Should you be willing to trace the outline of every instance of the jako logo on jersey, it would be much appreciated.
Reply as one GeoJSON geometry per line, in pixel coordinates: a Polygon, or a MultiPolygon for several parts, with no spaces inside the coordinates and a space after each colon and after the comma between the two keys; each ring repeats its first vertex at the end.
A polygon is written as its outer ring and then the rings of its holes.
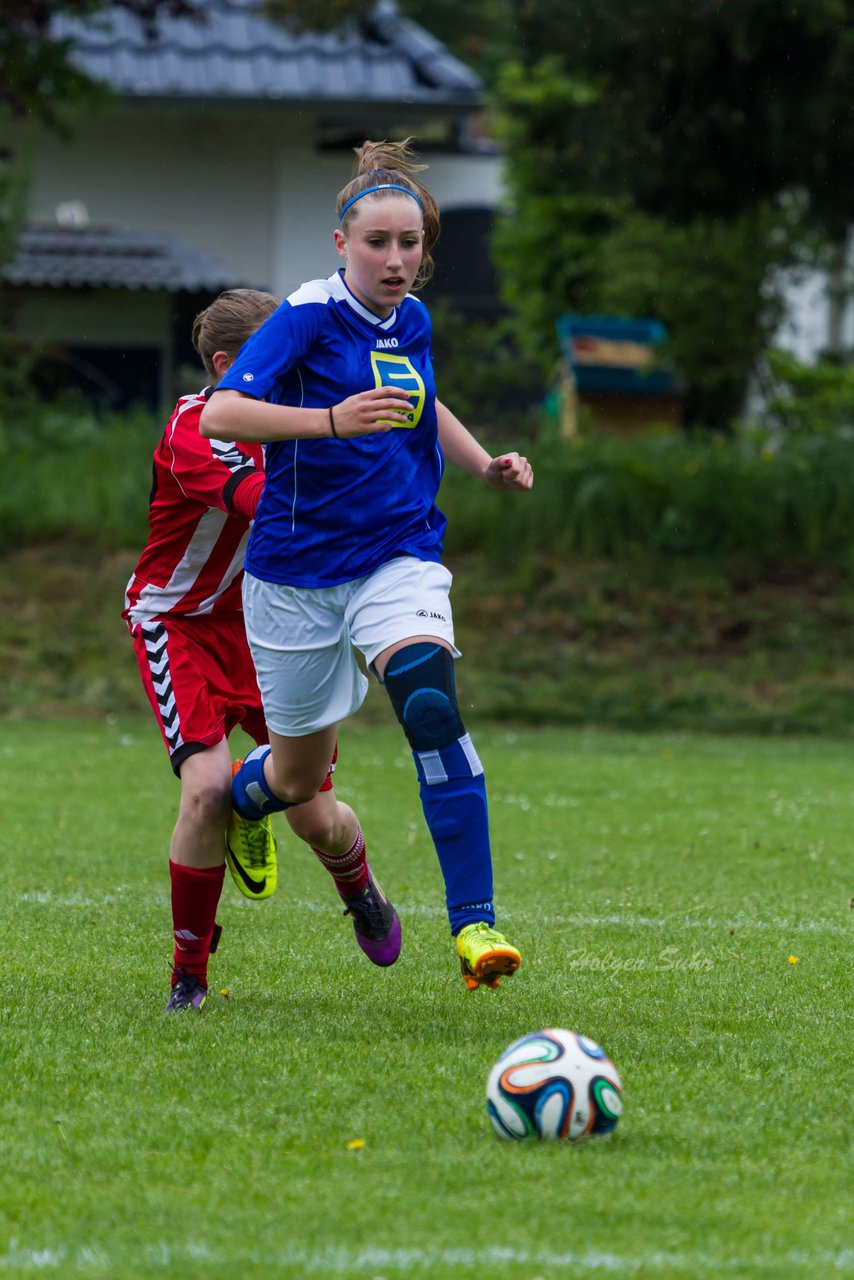
{"type": "Polygon", "coordinates": [[[391,338],[378,338],[376,345],[377,349],[393,349],[398,347],[398,339],[393,337],[391,338]]]}
{"type": "Polygon", "coordinates": [[[445,624],[448,620],[441,614],[437,612],[421,609],[416,612],[416,616],[422,618],[426,618],[443,621],[445,624]]]}
{"type": "Polygon", "coordinates": [[[254,374],[250,373],[245,373],[243,376],[243,382],[252,382],[254,379],[254,374]]]}

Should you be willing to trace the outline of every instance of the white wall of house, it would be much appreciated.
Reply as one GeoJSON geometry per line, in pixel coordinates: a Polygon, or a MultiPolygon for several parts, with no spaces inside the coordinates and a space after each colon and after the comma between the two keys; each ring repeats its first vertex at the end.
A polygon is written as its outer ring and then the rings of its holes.
{"type": "MultiPolygon", "coordinates": [[[[36,146],[29,216],[36,221],[53,222],[58,204],[82,201],[93,224],[176,236],[199,248],[236,273],[246,285],[268,287],[283,297],[306,279],[331,274],[340,263],[332,245],[336,195],[352,174],[348,153],[314,149],[312,122],[289,109],[258,111],[231,107],[227,116],[215,109],[126,106],[90,117],[67,143],[45,133],[36,146]]],[[[426,180],[442,208],[495,205],[501,194],[501,163],[495,156],[430,155],[426,180]]]]}
{"type": "Polygon", "coordinates": [[[271,285],[276,296],[285,297],[306,280],[330,275],[342,264],[334,249],[332,235],[335,224],[335,203],[338,192],[351,176],[349,158],[341,152],[319,152],[307,147],[297,152],[294,148],[280,149],[275,158],[272,212],[273,254],[271,268],[271,285]]]}
{"type": "Polygon", "coordinates": [[[429,158],[430,166],[424,177],[442,209],[473,207],[493,208],[500,204],[505,194],[504,171],[503,161],[499,155],[467,155],[449,154],[429,158]]]}
{"type": "Polygon", "coordinates": [[[271,281],[272,179],[275,153],[281,146],[281,128],[273,117],[259,121],[233,113],[229,116],[145,107],[94,115],[67,144],[48,134],[39,139],[35,154],[29,215],[32,220],[53,221],[58,203],[75,200],[86,205],[91,223],[176,236],[201,249],[236,272],[247,284],[263,286],[271,281]]]}
{"type": "MultiPolygon", "coordinates": [[[[807,363],[813,362],[830,344],[830,328],[831,306],[828,276],[821,272],[814,272],[802,277],[790,279],[785,288],[786,315],[775,337],[775,343],[807,363]]],[[[850,303],[844,311],[841,327],[841,342],[844,349],[854,349],[854,307],[850,303]]]]}
{"type": "MultiPolygon", "coordinates": [[[[58,206],[72,202],[84,205],[91,223],[125,231],[175,236],[209,255],[245,284],[269,289],[282,298],[307,279],[329,275],[341,265],[332,243],[337,193],[352,176],[352,156],[346,151],[316,149],[314,119],[291,108],[121,103],[80,120],[68,142],[43,132],[33,145],[28,219],[42,224],[55,222],[58,206]]],[[[40,344],[158,348],[161,353],[163,403],[170,402],[172,377],[172,301],[167,293],[143,290],[20,289],[16,327],[21,335],[40,344]]],[[[424,178],[443,209],[495,206],[503,195],[501,159],[487,155],[469,156],[429,151],[424,178]]]]}
{"type": "MultiPolygon", "coordinates": [[[[333,246],[337,194],[352,176],[349,158],[343,153],[305,150],[299,157],[292,150],[278,153],[273,200],[272,261],[271,282],[274,292],[284,297],[306,280],[330,275],[342,264],[333,246]]],[[[493,156],[431,155],[427,156],[429,167],[422,177],[442,209],[476,206],[494,207],[502,195],[501,161],[493,156]]]]}

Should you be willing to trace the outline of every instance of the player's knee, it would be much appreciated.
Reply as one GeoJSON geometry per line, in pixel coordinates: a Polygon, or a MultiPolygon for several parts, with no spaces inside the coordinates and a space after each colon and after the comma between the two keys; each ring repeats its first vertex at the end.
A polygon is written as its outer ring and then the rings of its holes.
{"type": "Polygon", "coordinates": [[[410,695],[402,721],[405,733],[414,750],[432,750],[448,745],[461,735],[460,719],[456,708],[446,694],[436,689],[420,689],[410,695]]]}
{"type": "Polygon", "coordinates": [[[454,681],[452,655],[443,646],[430,642],[418,642],[397,651],[389,660],[384,673],[384,683],[397,716],[414,751],[423,751],[440,749],[459,739],[465,732],[458,705],[454,681]]]}
{"type": "Polygon", "coordinates": [[[288,821],[295,835],[307,844],[324,849],[331,847],[335,841],[338,827],[333,814],[319,811],[310,803],[298,805],[287,811],[288,821]]]}
{"type": "Polygon", "coordinates": [[[189,785],[185,784],[182,790],[181,808],[194,825],[201,827],[208,827],[225,823],[231,808],[231,779],[227,775],[220,779],[210,777],[197,780],[189,785]]]}
{"type": "Polygon", "coordinates": [[[326,777],[326,773],[299,765],[292,766],[274,765],[268,779],[270,786],[274,793],[290,805],[301,805],[313,799],[326,777]]]}

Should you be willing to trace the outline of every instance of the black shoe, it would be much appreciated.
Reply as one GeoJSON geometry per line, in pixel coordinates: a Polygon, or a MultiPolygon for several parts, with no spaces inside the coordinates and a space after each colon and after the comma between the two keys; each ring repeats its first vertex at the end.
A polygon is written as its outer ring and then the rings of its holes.
{"type": "Polygon", "coordinates": [[[383,967],[389,966],[397,960],[401,949],[401,931],[399,919],[393,906],[369,870],[366,888],[354,898],[342,898],[346,905],[345,914],[352,915],[357,943],[374,964],[383,967]]]}
{"type": "Polygon", "coordinates": [[[180,970],[177,973],[177,980],[172,990],[164,1011],[171,1012],[192,1008],[201,1011],[207,997],[207,988],[201,984],[195,976],[180,970]]]}

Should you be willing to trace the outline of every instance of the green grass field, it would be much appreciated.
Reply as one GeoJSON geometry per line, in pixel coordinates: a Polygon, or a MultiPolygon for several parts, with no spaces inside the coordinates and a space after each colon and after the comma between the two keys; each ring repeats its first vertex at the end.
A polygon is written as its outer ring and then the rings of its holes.
{"type": "Polygon", "coordinates": [[[3,721],[0,745],[4,767],[0,951],[1,1134],[0,1275],[227,1280],[319,1277],[323,1280],[544,1280],[561,1276],[817,1278],[854,1274],[851,1143],[854,766],[850,744],[816,741],[474,729],[490,785],[499,921],[524,952],[523,968],[497,992],[466,993],[452,958],[435,857],[423,827],[411,762],[395,725],[345,728],[337,790],[360,810],[374,866],[401,911],[405,951],[396,967],[379,972],[359,952],[323,871],[280,827],[280,892],[267,904],[246,903],[228,879],[219,916],[225,929],[204,1014],[164,1017],[170,950],[166,852],[178,794],[152,723],[137,718],[118,721],[3,721]],[[490,1128],[482,1094],[490,1065],[513,1038],[546,1025],[580,1030],[605,1046],[623,1075],[626,1110],[613,1136],[578,1146],[500,1142],[490,1128]]]}

